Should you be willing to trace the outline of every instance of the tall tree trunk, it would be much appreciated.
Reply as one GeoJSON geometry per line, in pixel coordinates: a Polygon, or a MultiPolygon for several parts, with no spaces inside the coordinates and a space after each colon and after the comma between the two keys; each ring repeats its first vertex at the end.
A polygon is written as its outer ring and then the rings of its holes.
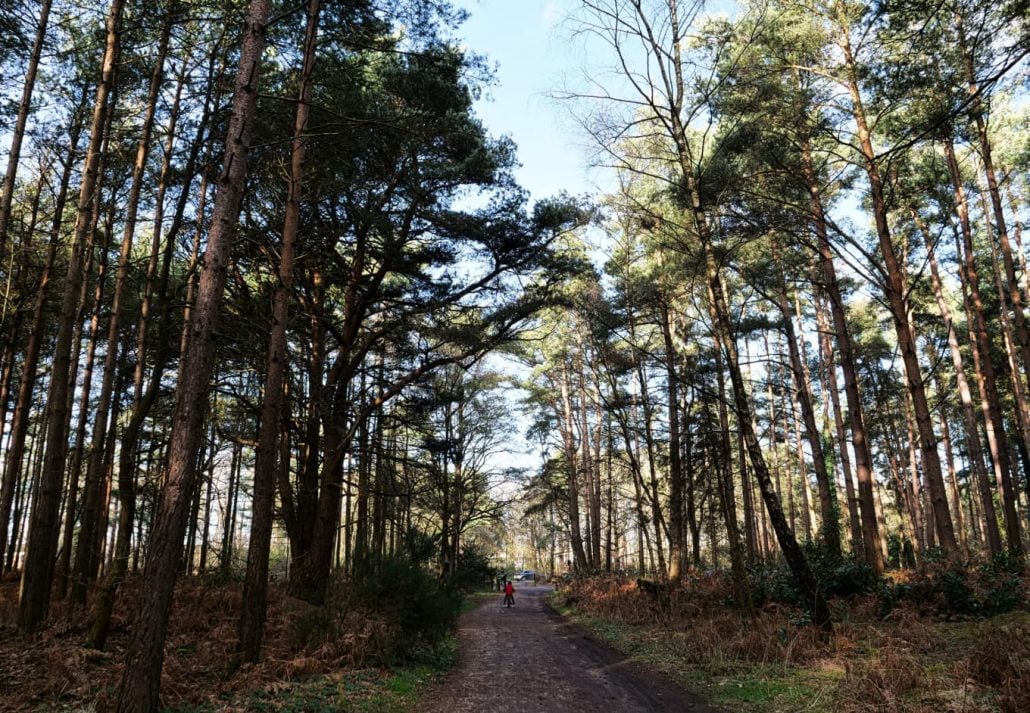
{"type": "MultiPolygon", "coordinates": [[[[76,160],[78,143],[83,128],[84,118],[82,110],[75,110],[69,132],[69,151],[66,157],[54,204],[47,251],[37,287],[28,340],[24,348],[21,373],[12,421],[3,481],[0,487],[0,561],[7,549],[7,537],[16,487],[20,478],[39,359],[45,328],[44,313],[51,280],[51,274],[60,242],[62,218],[66,202],[73,166],[76,160]]],[[[65,532],[64,541],[69,549],[73,530],[69,527],[65,532]]],[[[69,503],[74,503],[75,495],[69,495],[69,503]]],[[[68,516],[68,521],[74,524],[74,516],[68,516]]]]}
{"type": "Polygon", "coordinates": [[[1006,498],[1006,493],[1012,493],[1012,467],[997,386],[997,380],[985,318],[974,254],[972,229],[969,218],[967,198],[952,141],[947,136],[942,142],[951,180],[958,218],[960,243],[957,247],[957,253],[960,257],[960,270],[969,325],[974,346],[974,363],[978,376],[978,386],[982,394],[981,402],[993,467],[1001,496],[1009,549],[1015,554],[1022,553],[1018,519],[1011,498],[1006,498]]]}
{"type": "Polygon", "coordinates": [[[254,479],[253,512],[242,608],[238,629],[237,655],[245,662],[259,661],[267,601],[268,562],[272,535],[277,450],[281,419],[286,368],[286,336],[289,319],[289,302],[293,284],[295,246],[299,229],[305,153],[305,134],[310,110],[310,89],[316,54],[318,22],[321,0],[310,0],[303,49],[303,59],[292,143],[290,174],[287,187],[286,208],[278,270],[278,282],[273,297],[272,320],[266,359],[266,376],[261,411],[254,479]]]}
{"type": "Polygon", "coordinates": [[[118,707],[119,713],[149,713],[157,710],[166,628],[186,523],[187,510],[196,479],[194,459],[198,450],[214,356],[214,339],[228,265],[241,205],[253,117],[257,98],[260,60],[264,47],[266,26],[271,7],[269,0],[251,0],[234,94],[223,168],[216,197],[195,312],[193,316],[183,381],[177,387],[167,474],[151,535],[139,610],[125,659],[126,665],[119,692],[118,707]]]}
{"type": "Polygon", "coordinates": [[[671,315],[668,304],[663,301],[660,306],[661,314],[661,326],[665,350],[665,358],[669,440],[669,491],[668,520],[670,540],[669,545],[668,575],[671,581],[678,582],[683,575],[685,560],[683,513],[683,498],[684,488],[680,438],[679,415],[678,377],[675,366],[676,356],[672,333],[671,315]]]}
{"type": "MultiPolygon", "coordinates": [[[[0,261],[3,261],[9,227],[16,177],[20,160],[21,148],[24,138],[40,61],[45,40],[52,0],[42,0],[37,21],[35,37],[25,74],[22,93],[9,148],[7,166],[0,192],[0,261]]],[[[74,155],[74,144],[70,154],[74,155]]]]}
{"type": "Polygon", "coordinates": [[[957,546],[948,506],[935,433],[917,354],[916,340],[908,319],[908,301],[903,282],[905,266],[899,263],[892,240],[887,218],[887,207],[879,164],[866,118],[864,106],[858,83],[856,65],[851,46],[849,25],[844,20],[841,25],[840,46],[844,56],[852,113],[856,123],[860,151],[863,157],[881,255],[884,261],[886,281],[886,294],[894,324],[905,373],[908,390],[911,395],[925,476],[933,507],[933,514],[942,549],[948,555],[955,554],[957,546]]]}
{"type": "MultiPolygon", "coordinates": [[[[986,533],[989,550],[992,555],[998,554],[1002,548],[1000,533],[988,479],[972,394],[964,369],[963,359],[954,325],[952,313],[944,294],[933,240],[925,224],[914,209],[910,209],[911,215],[923,234],[926,242],[933,288],[939,311],[947,326],[947,338],[959,393],[971,471],[972,483],[976,484],[986,516],[986,533]]],[[[976,349],[977,345],[973,343],[972,348],[976,349]]]]}
{"type": "Polygon", "coordinates": [[[700,197],[695,188],[691,196],[695,218],[694,226],[700,233],[704,258],[713,323],[722,347],[730,377],[738,426],[742,430],[754,472],[781,549],[796,582],[804,596],[815,623],[825,629],[832,629],[832,621],[824,595],[820,590],[806,558],[786,520],[758,439],[753,427],[753,414],[739,366],[739,358],[731,327],[727,305],[717,262],[706,233],[707,224],[700,205],[700,197]]]}
{"type": "Polygon", "coordinates": [[[587,569],[587,557],[583,542],[580,526],[578,472],[572,410],[570,381],[567,365],[562,368],[561,381],[561,397],[564,419],[564,426],[561,430],[564,442],[568,477],[570,529],[570,536],[576,570],[581,571],[587,569]]]}
{"type": "MultiPolygon", "coordinates": [[[[817,236],[822,284],[830,309],[844,383],[854,453],[862,536],[860,549],[856,540],[855,545],[877,574],[882,574],[884,565],[879,548],[880,534],[876,516],[873,490],[874,479],[868,434],[865,427],[864,409],[860,393],[853,344],[847,323],[845,306],[837,278],[821,196],[821,190],[815,175],[809,142],[805,141],[802,146],[802,170],[808,190],[812,224],[817,236]]],[[[842,460],[847,457],[842,423],[837,423],[837,431],[842,460]]],[[[836,381],[832,360],[828,367],[832,382],[836,381]]],[[[831,387],[831,395],[837,400],[837,390],[831,387]]],[[[839,403],[835,403],[836,414],[840,415],[839,403]]],[[[845,470],[846,482],[850,481],[845,470]]],[[[824,353],[828,345],[824,344],[824,353]]]]}
{"type": "Polygon", "coordinates": [[[84,504],[75,561],[76,565],[71,598],[74,605],[85,605],[87,586],[95,578],[97,559],[95,549],[97,544],[99,513],[99,487],[103,480],[100,473],[105,469],[104,440],[108,436],[107,417],[110,410],[116,368],[119,362],[120,333],[124,307],[123,303],[127,286],[140,198],[158,99],[164,76],[164,65],[171,35],[173,14],[169,10],[164,20],[156,58],[150,80],[149,90],[133,167],[130,187],[125,206],[125,218],[108,326],[107,344],[87,472],[84,504]]]}
{"type": "MultiPolygon", "coordinates": [[[[819,494],[821,519],[822,523],[821,534],[823,541],[831,555],[836,558],[841,557],[841,549],[837,519],[835,491],[830,480],[822,447],[821,437],[816,422],[810,387],[807,379],[790,308],[785,283],[781,283],[778,298],[778,304],[782,317],[796,391],[806,436],[812,456],[819,494]]],[[[807,482],[807,476],[802,466],[800,475],[807,482]]],[[[806,501],[806,519],[808,518],[808,505],[806,501]]]]}
{"type": "Polygon", "coordinates": [[[81,186],[74,234],[68,267],[51,372],[47,443],[40,483],[31,521],[20,595],[18,624],[23,631],[30,632],[37,630],[48,613],[59,525],[56,521],[64,478],[64,461],[67,443],[68,399],[72,334],[78,294],[83,272],[83,247],[90,221],[91,207],[97,182],[97,171],[108,97],[112,90],[119,39],[119,26],[124,0],[112,0],[106,23],[106,42],[100,83],[97,90],[81,186]]]}

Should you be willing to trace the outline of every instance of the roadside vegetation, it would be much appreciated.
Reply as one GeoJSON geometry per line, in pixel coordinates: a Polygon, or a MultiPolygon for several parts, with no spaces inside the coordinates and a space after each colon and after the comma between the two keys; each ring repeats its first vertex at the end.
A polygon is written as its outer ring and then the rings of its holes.
{"type": "MultiPolygon", "coordinates": [[[[409,711],[420,694],[455,664],[457,650],[452,628],[461,612],[481,595],[474,590],[486,581],[488,570],[463,571],[459,586],[445,585],[420,562],[398,558],[383,561],[377,570],[359,580],[352,578],[334,580],[325,605],[317,606],[291,596],[282,585],[270,588],[265,655],[258,664],[234,664],[237,621],[242,602],[242,584],[238,578],[213,575],[185,578],[178,586],[173,606],[162,683],[164,710],[181,712],[218,711],[409,711]]],[[[10,613],[16,610],[17,582],[9,579],[0,584],[0,670],[0,711],[110,710],[116,694],[131,611],[125,605],[116,608],[109,651],[101,652],[82,646],[85,617],[63,619],[63,626],[47,629],[34,647],[14,634],[10,613]]],[[[134,576],[125,583],[121,603],[131,602],[142,582],[134,576]]]]}
{"type": "Polygon", "coordinates": [[[1004,560],[972,566],[946,566],[938,562],[878,578],[860,576],[862,567],[842,566],[823,581],[839,592],[829,602],[837,623],[831,635],[824,635],[809,623],[788,575],[777,566],[753,571],[755,581],[766,583],[756,588],[753,611],[736,602],[729,573],[690,573],[678,589],[641,587],[635,579],[602,575],[569,579],[553,597],[555,608],[604,642],[725,708],[737,711],[876,711],[909,713],[995,711],[1013,713],[1030,710],[1030,622],[1027,582],[1004,560]]]}

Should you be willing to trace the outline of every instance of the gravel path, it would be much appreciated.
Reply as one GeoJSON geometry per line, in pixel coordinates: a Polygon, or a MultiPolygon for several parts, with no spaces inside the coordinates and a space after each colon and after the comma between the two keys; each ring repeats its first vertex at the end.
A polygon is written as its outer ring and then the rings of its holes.
{"type": "Polygon", "coordinates": [[[656,674],[646,671],[609,647],[589,639],[581,630],[566,622],[546,605],[545,598],[552,588],[522,586],[517,589],[515,608],[501,608],[501,594],[464,616],[459,627],[460,667],[430,693],[420,710],[431,713],[525,710],[575,713],[580,711],[594,713],[672,712],[715,713],[715,709],[656,674]]]}

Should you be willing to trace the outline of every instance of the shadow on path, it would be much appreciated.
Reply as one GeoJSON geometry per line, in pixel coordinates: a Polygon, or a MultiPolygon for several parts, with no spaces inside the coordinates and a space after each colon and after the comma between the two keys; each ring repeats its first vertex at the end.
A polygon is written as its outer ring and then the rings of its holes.
{"type": "Polygon", "coordinates": [[[517,710],[528,705],[535,711],[610,713],[681,711],[696,713],[717,713],[715,709],[656,673],[647,671],[617,651],[591,639],[548,607],[544,598],[553,590],[550,586],[518,587],[515,608],[502,608],[502,594],[462,617],[458,630],[460,667],[429,693],[420,710],[433,713],[517,710]]]}

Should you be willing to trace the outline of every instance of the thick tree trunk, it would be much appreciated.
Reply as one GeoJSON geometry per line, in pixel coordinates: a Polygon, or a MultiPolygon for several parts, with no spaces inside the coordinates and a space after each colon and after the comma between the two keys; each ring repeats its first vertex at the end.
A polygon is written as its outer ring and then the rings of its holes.
{"type": "Polygon", "coordinates": [[[198,293],[182,381],[178,384],[166,480],[151,536],[139,611],[125,658],[126,664],[119,693],[118,706],[119,713],[149,713],[157,710],[166,628],[186,523],[187,510],[196,479],[195,462],[206,408],[209,382],[213,370],[214,340],[227,270],[241,205],[252,124],[257,98],[260,59],[264,49],[266,25],[270,11],[270,0],[251,0],[234,94],[222,175],[219,182],[198,293]]]}

